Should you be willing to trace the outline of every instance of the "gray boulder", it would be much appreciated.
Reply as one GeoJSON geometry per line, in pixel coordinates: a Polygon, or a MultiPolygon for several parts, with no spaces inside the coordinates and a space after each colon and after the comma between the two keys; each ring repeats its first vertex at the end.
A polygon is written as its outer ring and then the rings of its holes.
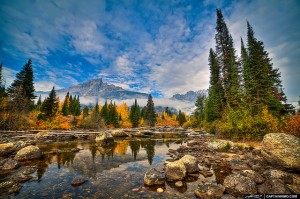
{"type": "Polygon", "coordinates": [[[3,165],[1,169],[4,170],[10,170],[18,168],[20,165],[18,161],[12,159],[8,159],[3,165]]]}
{"type": "Polygon", "coordinates": [[[151,168],[153,169],[148,170],[144,176],[144,184],[148,186],[159,185],[163,185],[165,182],[165,177],[159,170],[158,172],[155,168],[151,168]]]}
{"type": "Polygon", "coordinates": [[[237,196],[242,196],[245,194],[256,194],[257,192],[256,184],[254,181],[247,177],[243,176],[239,174],[231,174],[225,178],[223,185],[226,189],[226,192],[234,196],[239,197],[237,196]]]}
{"type": "Polygon", "coordinates": [[[3,144],[0,144],[0,156],[7,156],[11,154],[15,151],[16,151],[16,147],[15,147],[14,143],[7,143],[3,144]]]}
{"type": "Polygon", "coordinates": [[[273,165],[291,170],[298,171],[300,171],[300,139],[292,135],[285,134],[281,133],[272,133],[265,135],[263,140],[261,144],[261,152],[266,161],[273,165]]]}
{"type": "Polygon", "coordinates": [[[39,148],[39,147],[31,145],[26,147],[25,147],[18,151],[15,157],[13,158],[16,160],[22,161],[23,160],[28,160],[40,158],[42,156],[42,152],[39,148]]]}
{"type": "Polygon", "coordinates": [[[198,163],[197,159],[193,156],[189,155],[187,155],[183,156],[180,160],[181,161],[184,163],[186,170],[186,172],[191,173],[193,173],[199,171],[198,164],[198,163]]]}
{"type": "Polygon", "coordinates": [[[227,140],[217,139],[215,140],[209,141],[208,144],[208,148],[219,151],[224,151],[228,150],[233,146],[233,142],[227,140]]]}
{"type": "Polygon", "coordinates": [[[165,173],[167,180],[171,181],[175,181],[182,180],[186,177],[186,168],[183,162],[181,161],[175,161],[173,162],[169,162],[166,166],[165,173]]]}

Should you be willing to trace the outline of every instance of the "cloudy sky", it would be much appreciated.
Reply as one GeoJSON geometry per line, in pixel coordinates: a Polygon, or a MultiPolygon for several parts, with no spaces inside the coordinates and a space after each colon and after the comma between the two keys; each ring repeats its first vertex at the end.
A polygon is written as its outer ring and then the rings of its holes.
{"type": "Polygon", "coordinates": [[[33,61],[36,90],[45,91],[51,89],[54,84],[57,88],[64,88],[93,78],[102,78],[107,82],[121,86],[125,89],[150,93],[157,97],[169,97],[176,93],[184,93],[189,90],[208,89],[209,73],[207,61],[209,48],[215,46],[214,39],[216,18],[215,13],[216,8],[221,8],[230,31],[234,38],[237,54],[240,52],[240,37],[246,38],[246,19],[251,23],[258,39],[263,41],[268,52],[273,60],[274,67],[279,68],[282,74],[283,85],[289,101],[297,101],[300,91],[300,1],[264,0],[225,1],[219,0],[188,0],[184,1],[174,0],[149,1],[133,0],[115,1],[94,0],[78,1],[72,0],[0,0],[0,60],[4,65],[4,72],[7,85],[11,83],[15,75],[30,57],[33,61]]]}

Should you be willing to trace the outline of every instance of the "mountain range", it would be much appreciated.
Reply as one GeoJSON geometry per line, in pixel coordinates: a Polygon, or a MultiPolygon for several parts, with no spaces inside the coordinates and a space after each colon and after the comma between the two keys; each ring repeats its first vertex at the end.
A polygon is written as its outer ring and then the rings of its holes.
{"type": "Polygon", "coordinates": [[[172,100],[186,101],[195,103],[197,99],[200,94],[205,94],[208,92],[205,90],[201,90],[197,91],[188,91],[187,93],[183,94],[176,94],[171,97],[172,100]]]}
{"type": "MultiPolygon", "coordinates": [[[[111,100],[112,99],[118,100],[122,100],[138,98],[147,98],[149,94],[139,92],[129,91],[126,90],[118,86],[116,86],[112,84],[104,83],[102,79],[100,77],[99,79],[95,79],[84,82],[65,89],[61,89],[56,91],[59,96],[64,95],[68,92],[72,95],[77,95],[81,97],[96,97],[98,98],[111,100]]],[[[46,94],[50,92],[36,92],[37,95],[42,94],[46,94]]]]}

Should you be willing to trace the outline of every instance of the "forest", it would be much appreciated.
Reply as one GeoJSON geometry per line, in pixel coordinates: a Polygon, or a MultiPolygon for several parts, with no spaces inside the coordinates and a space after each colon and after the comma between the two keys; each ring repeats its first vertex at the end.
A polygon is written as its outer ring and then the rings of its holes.
{"type": "Polygon", "coordinates": [[[220,136],[234,139],[259,140],[267,133],[276,132],[284,132],[300,136],[300,113],[292,105],[286,103],[286,97],[280,79],[281,75],[278,69],[273,68],[272,61],[264,47],[263,42],[258,40],[250,23],[247,20],[247,35],[246,44],[241,37],[240,57],[238,57],[233,43],[233,39],[224,20],[221,10],[217,10],[217,18],[215,40],[215,49],[210,49],[208,58],[210,75],[208,94],[201,93],[195,104],[196,110],[189,116],[180,110],[176,113],[172,113],[167,106],[163,113],[156,113],[153,99],[150,93],[146,107],[140,107],[136,99],[130,107],[124,102],[118,105],[112,101],[106,101],[102,106],[96,102],[93,108],[80,104],[80,96],[72,96],[68,92],[63,100],[59,100],[54,87],[45,99],[35,96],[33,65],[31,59],[28,60],[9,87],[5,88],[5,78],[2,71],[4,64],[0,64],[0,130],[23,130],[56,129],[70,130],[75,129],[126,128],[132,128],[150,126],[179,126],[204,129],[208,132],[220,136]]]}

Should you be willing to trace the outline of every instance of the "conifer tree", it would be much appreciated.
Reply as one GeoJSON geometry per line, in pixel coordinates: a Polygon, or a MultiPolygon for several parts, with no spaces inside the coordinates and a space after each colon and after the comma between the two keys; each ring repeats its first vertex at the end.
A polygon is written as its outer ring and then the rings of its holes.
{"type": "Polygon", "coordinates": [[[68,94],[66,94],[64,102],[62,108],[62,114],[65,116],[69,115],[69,109],[70,99],[69,92],[66,93],[68,94]]]}
{"type": "Polygon", "coordinates": [[[36,105],[35,109],[38,110],[40,110],[42,106],[42,104],[41,95],[40,95],[36,104],[36,105]]]}
{"type": "Polygon", "coordinates": [[[83,114],[82,112],[83,116],[83,119],[89,116],[89,109],[86,105],[83,110],[83,114]]]}
{"type": "Polygon", "coordinates": [[[26,64],[25,64],[20,72],[16,74],[16,78],[7,91],[8,91],[9,95],[11,95],[16,92],[16,90],[20,88],[21,84],[24,91],[25,97],[27,100],[29,104],[28,105],[29,108],[33,107],[34,103],[33,101],[36,97],[34,94],[35,91],[34,86],[33,80],[34,78],[31,59],[30,58],[26,64]]]}
{"type": "Polygon", "coordinates": [[[263,42],[257,40],[254,36],[254,32],[248,21],[247,23],[248,55],[249,72],[244,75],[249,76],[249,85],[250,86],[246,87],[248,97],[255,108],[255,111],[259,110],[263,105],[267,106],[272,113],[278,116],[281,112],[282,113],[286,112],[285,107],[283,104],[286,100],[285,94],[284,94],[280,79],[281,75],[278,69],[273,69],[272,63],[268,53],[264,48],[263,42]]]}
{"type": "Polygon", "coordinates": [[[79,116],[81,112],[80,109],[80,103],[79,94],[76,99],[76,95],[75,98],[75,102],[74,105],[75,103],[74,107],[75,105],[74,110],[74,116],[79,116]]]}
{"type": "Polygon", "coordinates": [[[46,118],[53,119],[56,115],[58,111],[59,105],[59,100],[57,96],[56,95],[55,87],[53,87],[53,88],[49,94],[49,95],[44,101],[41,108],[43,113],[46,118]]]}
{"type": "Polygon", "coordinates": [[[152,127],[155,126],[156,120],[156,114],[154,108],[154,104],[153,99],[151,93],[148,97],[147,105],[146,106],[146,110],[145,119],[148,125],[152,127]]]}
{"type": "Polygon", "coordinates": [[[241,96],[240,80],[239,73],[239,67],[236,58],[234,46],[232,37],[229,33],[228,29],[223,17],[221,10],[217,8],[217,23],[216,30],[217,32],[215,36],[216,44],[216,53],[219,66],[220,64],[222,75],[222,83],[224,90],[224,99],[227,104],[233,107],[238,106],[241,96]]]}
{"type": "Polygon", "coordinates": [[[220,72],[220,67],[218,63],[216,55],[212,49],[210,49],[209,57],[210,75],[210,85],[208,93],[208,99],[206,105],[206,113],[205,113],[207,121],[211,122],[221,117],[222,110],[224,109],[224,91],[221,83],[220,76],[221,70],[220,72]]]}
{"type": "Polygon", "coordinates": [[[194,112],[194,114],[196,117],[198,122],[201,123],[205,118],[205,110],[206,98],[207,98],[205,94],[206,93],[201,93],[198,97],[195,104],[196,108],[194,112]]]}
{"type": "Polygon", "coordinates": [[[180,111],[182,110],[179,110],[179,114],[178,115],[177,120],[179,123],[181,127],[186,121],[185,115],[180,111]]]}
{"type": "Polygon", "coordinates": [[[100,114],[103,119],[107,125],[108,123],[109,117],[109,113],[107,101],[105,101],[105,103],[101,110],[100,114]]]}
{"type": "Polygon", "coordinates": [[[140,120],[141,119],[140,112],[140,108],[138,104],[136,98],[135,101],[133,105],[131,106],[130,113],[130,120],[132,124],[132,127],[135,128],[139,126],[140,120]]]}

